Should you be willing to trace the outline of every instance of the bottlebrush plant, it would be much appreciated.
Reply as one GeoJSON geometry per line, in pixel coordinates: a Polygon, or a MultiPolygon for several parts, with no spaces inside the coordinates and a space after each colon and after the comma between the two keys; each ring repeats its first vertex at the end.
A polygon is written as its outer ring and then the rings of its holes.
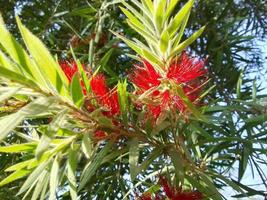
{"type": "Polygon", "coordinates": [[[15,181],[21,183],[18,195],[23,195],[23,199],[137,199],[168,199],[177,200],[224,199],[220,189],[227,184],[243,196],[249,195],[250,190],[239,182],[244,173],[247,160],[243,160],[243,169],[238,180],[232,180],[225,174],[225,170],[216,169],[216,163],[231,158],[222,156],[220,150],[228,147],[216,142],[227,136],[219,136],[215,138],[204,129],[225,132],[205,97],[213,87],[208,89],[209,73],[205,66],[205,60],[189,54],[187,48],[205,31],[205,25],[182,42],[185,29],[194,0],[190,0],[182,6],[179,12],[175,13],[179,0],[141,0],[121,1],[121,9],[124,15],[119,16],[144,39],[128,38],[113,30],[109,30],[135,51],[136,55],[124,55],[135,59],[133,66],[127,75],[112,85],[101,69],[101,63],[98,63],[96,68],[92,68],[91,63],[81,63],[71,48],[72,60],[55,59],[40,40],[35,36],[16,18],[19,29],[27,50],[23,48],[9,32],[2,21],[0,25],[0,92],[1,106],[10,108],[0,114],[0,139],[3,144],[0,148],[0,153],[19,153],[21,158],[5,170],[8,174],[0,183],[0,187],[15,181]],[[20,138],[20,143],[9,143],[9,139],[15,135],[20,138]]]}

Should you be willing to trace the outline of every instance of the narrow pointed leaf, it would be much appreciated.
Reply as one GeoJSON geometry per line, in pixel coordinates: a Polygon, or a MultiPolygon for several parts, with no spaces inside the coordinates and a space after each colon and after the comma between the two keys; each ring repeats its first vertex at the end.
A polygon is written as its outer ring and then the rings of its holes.
{"type": "Polygon", "coordinates": [[[72,79],[71,83],[70,88],[72,99],[74,103],[77,107],[81,107],[82,103],[83,105],[84,96],[83,91],[82,89],[80,80],[78,72],[77,74],[76,72],[72,79]]]}
{"type": "Polygon", "coordinates": [[[170,59],[174,56],[180,53],[190,45],[202,34],[205,29],[205,26],[204,26],[201,28],[186,40],[181,43],[172,51],[169,59],[170,59]]]}
{"type": "Polygon", "coordinates": [[[129,143],[129,160],[130,170],[131,180],[134,181],[136,177],[139,170],[138,169],[139,150],[139,145],[138,140],[137,138],[133,138],[129,143]]]}
{"type": "Polygon", "coordinates": [[[23,25],[22,24],[19,18],[17,16],[17,21],[21,34],[28,49],[33,58],[38,66],[46,81],[48,81],[58,92],[64,96],[68,97],[67,87],[68,81],[66,77],[61,69],[59,65],[54,59],[49,52],[42,42],[35,36],[23,25]]]}
{"type": "Polygon", "coordinates": [[[0,186],[1,187],[16,180],[20,179],[24,177],[30,173],[31,172],[30,170],[26,170],[22,169],[23,170],[19,170],[14,172],[4,179],[2,181],[1,179],[0,186]]]}
{"type": "Polygon", "coordinates": [[[49,200],[53,200],[56,199],[56,192],[58,184],[59,178],[59,162],[57,156],[54,160],[50,174],[50,183],[49,181],[50,191],[49,200]]]}
{"type": "Polygon", "coordinates": [[[189,0],[184,6],[178,13],[174,18],[170,25],[169,24],[168,31],[171,37],[175,34],[176,34],[177,31],[181,25],[182,21],[183,21],[190,11],[194,3],[194,0],[189,0]]]}

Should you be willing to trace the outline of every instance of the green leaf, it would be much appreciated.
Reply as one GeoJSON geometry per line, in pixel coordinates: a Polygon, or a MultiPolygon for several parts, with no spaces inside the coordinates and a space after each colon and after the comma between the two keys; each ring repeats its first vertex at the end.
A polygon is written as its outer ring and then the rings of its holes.
{"type": "Polygon", "coordinates": [[[49,177],[46,171],[45,171],[41,174],[40,178],[39,178],[34,190],[32,195],[31,200],[37,200],[41,193],[44,187],[45,189],[47,182],[46,180],[48,180],[48,176],[49,177]]]}
{"type": "Polygon", "coordinates": [[[74,146],[76,145],[72,144],[69,150],[68,154],[67,171],[67,175],[69,183],[71,198],[72,200],[76,200],[77,198],[77,184],[75,176],[76,168],[77,168],[78,156],[79,146],[74,146]]]}
{"type": "Polygon", "coordinates": [[[242,70],[238,79],[236,91],[237,95],[237,98],[240,99],[241,97],[241,90],[243,79],[243,72],[242,70]]]}
{"type": "Polygon", "coordinates": [[[243,147],[240,161],[239,162],[238,175],[238,179],[240,182],[246,170],[250,154],[252,153],[252,143],[248,143],[250,142],[246,143],[243,143],[243,147]]]}
{"type": "Polygon", "coordinates": [[[220,179],[231,187],[238,192],[240,192],[244,194],[244,193],[240,186],[239,186],[234,182],[230,180],[224,176],[216,173],[215,171],[212,175],[218,178],[219,179],[220,179]]]}
{"type": "Polygon", "coordinates": [[[126,15],[130,22],[141,29],[145,29],[145,28],[144,24],[139,21],[131,12],[126,9],[122,7],[120,7],[120,8],[125,15],[126,15]]]}
{"type": "Polygon", "coordinates": [[[50,174],[50,183],[49,181],[50,191],[49,200],[53,200],[56,199],[56,192],[59,180],[59,162],[57,157],[55,157],[54,162],[53,162],[50,174]]]}
{"type": "Polygon", "coordinates": [[[137,169],[136,174],[138,174],[142,171],[145,171],[149,166],[162,152],[163,146],[162,147],[154,148],[146,159],[147,160],[145,160],[140,164],[142,165],[139,165],[137,169]]]}
{"type": "Polygon", "coordinates": [[[16,112],[18,113],[11,114],[7,116],[0,118],[0,128],[1,126],[0,135],[0,141],[1,141],[18,125],[19,125],[24,118],[24,115],[20,114],[22,113],[16,112]]]}
{"type": "Polygon", "coordinates": [[[49,163],[47,160],[46,162],[45,162],[41,164],[35,169],[34,170],[26,180],[20,189],[18,193],[18,195],[22,194],[23,193],[27,190],[32,186],[35,185],[38,180],[39,177],[45,169],[49,163]]]}
{"type": "Polygon", "coordinates": [[[173,48],[174,48],[178,46],[182,38],[182,37],[184,34],[185,29],[190,15],[190,11],[187,15],[188,16],[185,16],[183,21],[180,27],[179,33],[177,34],[176,35],[173,39],[173,46],[172,44],[173,48]]]}
{"type": "Polygon", "coordinates": [[[33,159],[29,159],[31,160],[25,160],[27,161],[20,162],[7,168],[6,170],[5,168],[5,172],[18,171],[26,167],[32,162],[35,160],[33,159]]]}
{"type": "Polygon", "coordinates": [[[174,18],[172,22],[170,23],[168,27],[168,31],[171,37],[173,37],[176,33],[177,31],[180,27],[182,22],[186,17],[190,11],[194,3],[194,0],[189,0],[178,13],[174,18]]]}
{"type": "Polygon", "coordinates": [[[22,169],[23,170],[19,170],[14,172],[4,179],[2,181],[1,179],[0,186],[1,187],[16,180],[20,179],[24,177],[30,173],[31,172],[30,170],[26,170],[22,169]]]}
{"type": "Polygon", "coordinates": [[[49,175],[47,171],[46,174],[46,175],[43,180],[43,184],[42,193],[41,191],[40,199],[38,200],[44,200],[48,198],[46,198],[47,196],[47,190],[49,183],[49,175]]]}
{"type": "Polygon", "coordinates": [[[40,159],[42,155],[49,147],[52,139],[47,135],[42,135],[42,136],[38,145],[35,152],[35,155],[38,161],[40,159]]]}
{"type": "Polygon", "coordinates": [[[1,129],[0,134],[0,141],[4,139],[16,126],[20,124],[22,120],[26,117],[30,117],[47,111],[49,107],[55,100],[54,98],[48,98],[40,97],[23,108],[17,112],[4,117],[0,118],[0,125],[1,129]]]}
{"type": "Polygon", "coordinates": [[[81,176],[81,180],[80,185],[78,190],[80,191],[86,184],[91,178],[95,173],[100,165],[102,161],[102,160],[110,150],[113,144],[110,140],[101,150],[101,151],[96,154],[95,158],[88,163],[85,167],[83,171],[81,176]]]}
{"type": "Polygon", "coordinates": [[[90,82],[87,76],[87,74],[85,70],[85,69],[81,63],[76,57],[74,52],[71,46],[70,45],[70,50],[72,55],[74,59],[74,61],[77,65],[78,69],[79,76],[80,75],[85,87],[86,91],[89,91],[90,89],[90,82]]]}
{"type": "Polygon", "coordinates": [[[152,0],[141,0],[144,6],[145,5],[153,15],[154,12],[154,6],[152,0]]]}
{"type": "Polygon", "coordinates": [[[154,19],[158,33],[160,34],[162,32],[163,24],[163,20],[165,16],[165,12],[166,2],[168,1],[164,0],[158,0],[156,4],[156,10],[154,14],[154,19]]]}
{"type": "Polygon", "coordinates": [[[75,73],[75,74],[72,79],[70,87],[71,95],[74,103],[79,109],[82,106],[84,98],[83,90],[81,86],[80,78],[78,73],[75,73]]]}
{"type": "Polygon", "coordinates": [[[143,55],[142,50],[139,46],[140,45],[138,45],[134,42],[126,38],[115,32],[111,30],[110,30],[112,33],[122,40],[131,48],[138,54],[142,56],[143,55]]]}
{"type": "Polygon", "coordinates": [[[36,147],[36,143],[26,143],[22,144],[17,144],[6,146],[1,146],[0,148],[0,152],[5,153],[17,153],[28,152],[32,152],[36,147]]]}
{"type": "MultiPolygon", "coordinates": [[[[30,53],[38,66],[46,81],[50,83],[52,87],[56,88],[59,93],[60,94],[64,96],[69,97],[67,89],[68,81],[66,77],[61,69],[59,65],[54,59],[49,52],[42,42],[35,36],[23,25],[18,17],[16,17],[17,23],[24,41],[30,53]]],[[[51,92],[54,92],[52,88],[51,87],[51,92]]]]}
{"type": "Polygon", "coordinates": [[[162,53],[166,53],[167,50],[169,46],[169,40],[170,40],[168,31],[166,30],[163,32],[162,33],[160,40],[160,49],[162,53]]]}
{"type": "Polygon", "coordinates": [[[128,109],[129,105],[128,100],[127,83],[126,79],[124,82],[119,82],[117,86],[118,92],[118,96],[120,108],[121,115],[123,119],[124,124],[126,127],[128,123],[127,122],[128,109]]]}
{"type": "Polygon", "coordinates": [[[169,59],[170,59],[174,56],[180,53],[191,44],[202,34],[205,29],[206,26],[204,26],[201,28],[196,32],[189,38],[183,42],[181,43],[172,51],[169,59]]]}
{"type": "Polygon", "coordinates": [[[153,53],[146,49],[143,49],[142,52],[143,57],[145,58],[152,63],[156,65],[157,66],[154,66],[161,74],[164,73],[162,69],[160,68],[164,66],[164,63],[153,53]]]}
{"type": "Polygon", "coordinates": [[[122,2],[127,9],[130,10],[133,15],[138,18],[138,20],[144,24],[145,28],[149,30],[152,33],[154,33],[153,23],[151,14],[149,12],[146,8],[147,7],[142,6],[139,1],[135,0],[132,0],[132,1],[136,6],[142,10],[144,15],[143,16],[139,10],[139,12],[130,5],[124,1],[122,2]]]}
{"type": "Polygon", "coordinates": [[[177,85],[176,83],[172,83],[172,85],[175,89],[175,90],[180,98],[183,102],[188,108],[197,119],[207,122],[208,121],[205,117],[205,116],[200,113],[199,111],[188,98],[186,94],[184,92],[181,86],[177,85]]]}
{"type": "Polygon", "coordinates": [[[9,89],[7,92],[3,93],[0,94],[0,102],[4,101],[4,100],[8,99],[18,92],[21,88],[22,87],[16,87],[9,89]]]}
{"type": "Polygon", "coordinates": [[[86,157],[89,158],[90,158],[91,155],[93,150],[91,149],[93,148],[92,145],[93,145],[91,140],[90,139],[89,135],[87,134],[89,133],[83,135],[82,144],[82,150],[86,157]]]}
{"type": "Polygon", "coordinates": [[[183,183],[184,181],[184,166],[183,159],[179,153],[180,152],[178,152],[174,150],[170,150],[169,153],[170,156],[175,169],[175,173],[178,180],[183,183]]]}
{"type": "Polygon", "coordinates": [[[152,36],[154,35],[148,32],[144,29],[142,29],[129,21],[130,20],[126,20],[130,27],[136,31],[138,33],[144,38],[145,38],[148,44],[152,46],[153,44],[153,46],[157,46],[157,39],[154,37],[152,36]]]}
{"type": "Polygon", "coordinates": [[[23,72],[13,63],[6,57],[4,53],[0,50],[0,66],[1,66],[15,72],[19,73],[19,74],[23,72]]]}
{"type": "Polygon", "coordinates": [[[168,5],[167,8],[166,14],[165,17],[166,22],[167,21],[171,15],[173,11],[177,4],[180,0],[170,0],[168,5]]]}
{"type": "Polygon", "coordinates": [[[130,171],[131,179],[133,182],[138,174],[138,167],[139,151],[139,143],[137,138],[134,138],[130,140],[129,145],[129,159],[130,171]]]}
{"type": "Polygon", "coordinates": [[[210,195],[212,192],[212,196],[214,200],[223,200],[223,199],[221,195],[218,191],[212,180],[212,178],[201,172],[199,172],[199,174],[201,178],[201,179],[208,187],[210,191],[210,195]]]}
{"type": "Polygon", "coordinates": [[[0,23],[0,35],[1,35],[0,39],[0,43],[11,58],[16,63],[22,68],[24,73],[26,77],[24,78],[28,78],[30,79],[32,78],[36,80],[39,86],[42,86],[47,87],[46,83],[40,71],[32,61],[26,52],[17,42],[13,36],[9,33],[4,24],[1,20],[0,23]]]}
{"type": "Polygon", "coordinates": [[[110,50],[108,50],[100,61],[99,64],[104,71],[110,75],[110,76],[115,77],[117,76],[115,72],[107,65],[110,58],[114,50],[112,47],[110,50]]]}
{"type": "Polygon", "coordinates": [[[20,84],[28,87],[38,91],[40,90],[38,85],[32,80],[18,73],[12,71],[6,68],[4,68],[0,66],[0,76],[4,77],[5,78],[20,84]]]}
{"type": "Polygon", "coordinates": [[[242,183],[239,182],[232,179],[231,179],[233,182],[234,183],[240,187],[241,188],[248,192],[249,193],[245,193],[245,194],[243,193],[238,195],[234,195],[238,198],[239,196],[240,198],[242,197],[246,197],[254,195],[264,195],[266,194],[262,191],[257,191],[257,190],[242,184],[242,183]]]}

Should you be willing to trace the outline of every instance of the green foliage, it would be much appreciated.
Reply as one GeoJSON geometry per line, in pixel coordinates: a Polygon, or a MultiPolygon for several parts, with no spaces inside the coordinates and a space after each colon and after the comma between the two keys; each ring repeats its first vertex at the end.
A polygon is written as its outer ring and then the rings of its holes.
{"type": "Polygon", "coordinates": [[[1,166],[0,199],[7,199],[6,194],[8,189],[9,199],[17,199],[14,194],[19,191],[19,200],[24,195],[25,199],[72,199],[108,199],[134,198],[135,192],[150,192],[157,188],[158,174],[170,176],[177,186],[185,185],[187,189],[197,189],[213,199],[223,199],[221,188],[228,185],[236,191],[235,197],[264,196],[266,192],[242,184],[243,175],[250,170],[261,177],[264,185],[266,175],[263,170],[266,165],[266,95],[259,95],[256,81],[249,80],[248,75],[251,70],[261,66],[261,62],[255,60],[258,53],[251,44],[253,39],[248,32],[253,31],[263,37],[266,31],[266,5],[254,0],[249,2],[211,1],[189,1],[163,0],[157,1],[143,0],[123,1],[119,10],[117,3],[121,1],[97,1],[88,3],[83,1],[33,1],[30,5],[18,0],[15,5],[12,1],[0,3],[7,22],[7,28],[2,21],[0,27],[0,137],[2,141],[0,151],[1,166]],[[174,119],[167,115],[153,127],[148,123],[143,127],[145,117],[143,112],[138,114],[131,104],[134,98],[129,92],[133,88],[120,79],[117,89],[121,113],[116,119],[122,121],[120,129],[124,135],[116,141],[116,128],[111,120],[101,114],[101,108],[91,113],[86,111],[83,90],[79,82],[83,81],[87,92],[91,90],[87,72],[80,63],[89,61],[92,73],[103,72],[109,76],[108,82],[115,85],[120,77],[125,76],[132,57],[125,56],[132,53],[131,49],[154,64],[159,73],[164,73],[163,68],[186,48],[202,56],[210,55],[207,62],[212,90],[203,94],[203,109],[194,108],[178,86],[177,91],[193,114],[186,123],[180,118],[174,119]],[[74,57],[79,69],[69,85],[54,56],[55,53],[59,59],[74,57]],[[12,22],[13,10],[16,6],[21,9],[21,18],[25,25],[46,42],[49,49],[18,20],[21,37],[12,22]],[[96,141],[93,136],[96,128],[112,133],[109,141],[96,141]],[[238,178],[234,179],[230,174],[233,168],[238,168],[238,178]],[[110,33],[109,29],[130,47],[129,49],[110,33]],[[28,52],[16,41],[22,39],[26,45],[28,52]],[[116,34],[115,30],[125,34],[116,34]],[[14,33],[13,37],[7,29],[14,33]],[[137,31],[141,37],[131,30],[137,31]],[[244,57],[247,52],[249,57],[244,57]],[[43,12],[44,16],[38,15],[43,12]]]}

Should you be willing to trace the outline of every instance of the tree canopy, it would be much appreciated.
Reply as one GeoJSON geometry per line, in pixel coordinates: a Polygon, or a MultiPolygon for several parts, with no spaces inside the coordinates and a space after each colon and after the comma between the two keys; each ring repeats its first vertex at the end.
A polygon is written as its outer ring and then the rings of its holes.
{"type": "MultiPolygon", "coordinates": [[[[0,1],[0,11],[2,15],[0,38],[0,124],[4,127],[0,132],[1,144],[0,199],[21,199],[26,192],[26,198],[74,199],[78,196],[82,199],[121,199],[125,196],[131,200],[144,193],[153,194],[154,191],[161,191],[158,176],[163,173],[174,186],[194,187],[210,199],[223,199],[220,193],[227,185],[236,190],[235,197],[261,196],[266,198],[266,143],[267,95],[260,93],[267,83],[261,83],[267,71],[264,67],[265,59],[258,41],[265,41],[267,29],[267,4],[260,0],[221,1],[217,0],[181,1],[167,1],[168,8],[173,6],[170,13],[157,9],[164,0],[158,1],[153,11],[149,0],[117,1],[73,1],[15,0],[13,1],[0,1]],[[160,72],[167,64],[170,70],[174,59],[181,59],[194,66],[194,61],[182,56],[183,52],[205,63],[205,68],[198,67],[198,71],[189,70],[190,76],[195,73],[199,85],[196,89],[204,88],[200,96],[194,97],[182,85],[176,86],[177,79],[167,75],[172,81],[168,83],[176,93],[173,97],[179,96],[182,100],[175,108],[170,106],[167,114],[160,114],[155,126],[152,121],[146,123],[146,112],[139,113],[138,106],[131,105],[139,102],[158,117],[158,113],[149,107],[149,103],[154,97],[146,87],[152,75],[160,79],[164,77],[160,72]],[[260,177],[265,190],[258,189],[244,184],[242,179],[246,171],[260,177]],[[189,108],[191,115],[184,117],[176,117],[172,111],[178,107],[181,114],[184,107],[189,108]],[[149,12],[155,12],[154,22],[162,20],[162,24],[155,24],[149,29],[149,12]],[[177,13],[183,17],[177,19],[177,26],[171,25],[177,13]],[[103,93],[112,94],[109,98],[97,99],[103,93]],[[138,71],[135,66],[147,67],[148,71],[138,71]],[[144,57],[155,70],[149,69],[149,64],[142,64],[144,57]],[[200,108],[191,102],[199,99],[200,108]],[[113,131],[120,131],[120,137],[114,136],[113,131]],[[50,55],[39,39],[45,44],[53,56],[50,55]],[[237,178],[230,175],[237,169],[237,178]],[[146,83],[141,82],[142,77],[148,77],[146,83]],[[118,97],[118,101],[114,100],[113,90],[118,97]],[[67,71],[70,64],[75,71],[67,71]],[[97,77],[88,79],[88,74],[97,77]],[[129,76],[133,70],[137,74],[129,76]],[[99,90],[101,84],[106,85],[99,90]],[[19,190],[20,196],[15,196],[19,190]]],[[[189,84],[191,88],[197,87],[189,84]]]]}

